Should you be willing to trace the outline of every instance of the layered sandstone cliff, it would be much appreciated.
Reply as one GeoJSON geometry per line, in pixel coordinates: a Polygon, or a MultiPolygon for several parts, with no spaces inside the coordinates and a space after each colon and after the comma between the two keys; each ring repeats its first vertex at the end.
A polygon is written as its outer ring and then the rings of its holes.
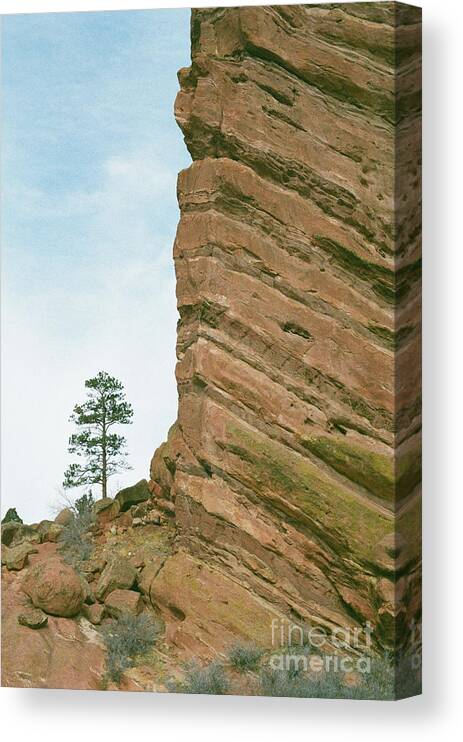
{"type": "Polygon", "coordinates": [[[420,277],[420,15],[417,9],[390,2],[356,5],[285,6],[192,10],[192,65],[179,73],[181,87],[174,111],[194,163],[178,177],[178,197],[181,214],[174,250],[179,318],[177,349],[178,417],[167,442],[155,454],[150,469],[154,494],[175,508],[175,550],[152,579],[149,598],[164,613],[174,643],[197,652],[221,649],[239,635],[269,645],[273,618],[332,627],[372,624],[375,643],[384,646],[401,644],[406,624],[419,613],[420,402],[419,327],[420,277]]]}

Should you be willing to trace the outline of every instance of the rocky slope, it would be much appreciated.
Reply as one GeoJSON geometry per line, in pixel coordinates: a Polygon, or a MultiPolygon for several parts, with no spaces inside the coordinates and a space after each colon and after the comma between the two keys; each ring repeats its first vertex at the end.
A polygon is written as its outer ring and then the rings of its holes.
{"type": "Polygon", "coordinates": [[[88,531],[83,535],[88,548],[83,559],[68,549],[63,536],[75,515],[67,509],[61,512],[55,522],[45,521],[31,525],[8,523],[2,525],[2,685],[18,687],[65,688],[102,690],[109,689],[163,691],[166,680],[179,672],[181,661],[175,646],[165,641],[164,627],[149,598],[149,586],[153,575],[170,553],[175,530],[168,518],[155,509],[145,480],[134,487],[122,491],[119,498],[98,501],[88,531]],[[117,684],[108,677],[108,661],[104,633],[122,614],[150,616],[156,631],[156,646],[125,671],[117,684]]]}
{"type": "Polygon", "coordinates": [[[175,114],[194,162],[177,180],[181,216],[174,248],[179,316],[177,349],[178,418],[165,445],[155,452],[151,467],[152,492],[173,504],[177,531],[175,550],[151,583],[150,598],[162,611],[178,646],[221,650],[236,634],[268,645],[272,618],[314,623],[331,628],[373,624],[376,645],[393,647],[403,643],[408,622],[419,614],[420,442],[420,10],[394,3],[371,3],[355,5],[287,6],[192,10],[192,66],[181,71],[175,114]]]}

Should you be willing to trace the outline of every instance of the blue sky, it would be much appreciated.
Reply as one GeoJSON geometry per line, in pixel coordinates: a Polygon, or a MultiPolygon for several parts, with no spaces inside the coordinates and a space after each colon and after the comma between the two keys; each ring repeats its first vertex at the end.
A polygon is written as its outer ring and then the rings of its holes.
{"type": "Polygon", "coordinates": [[[173,104],[178,88],[176,70],[189,64],[189,9],[171,10],[21,15],[3,18],[3,55],[2,290],[3,428],[2,451],[2,512],[14,505],[27,522],[47,517],[59,494],[63,472],[68,462],[66,446],[70,430],[68,418],[74,404],[83,398],[83,381],[103,368],[122,379],[135,411],[134,424],[126,429],[133,471],[113,478],[113,490],[147,475],[150,457],[176,417],[177,397],[174,375],[176,310],[172,247],[179,215],[175,193],[177,172],[191,162],[173,115],[173,104]]]}

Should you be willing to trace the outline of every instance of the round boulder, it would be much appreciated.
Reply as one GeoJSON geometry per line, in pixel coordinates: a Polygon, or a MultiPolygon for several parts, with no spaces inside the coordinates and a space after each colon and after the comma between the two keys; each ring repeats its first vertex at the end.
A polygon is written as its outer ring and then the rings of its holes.
{"type": "Polygon", "coordinates": [[[80,612],[85,596],[81,579],[71,567],[58,559],[51,559],[45,562],[39,562],[29,570],[22,583],[22,589],[30,598],[35,607],[39,608],[49,614],[62,617],[71,617],[80,612]]]}

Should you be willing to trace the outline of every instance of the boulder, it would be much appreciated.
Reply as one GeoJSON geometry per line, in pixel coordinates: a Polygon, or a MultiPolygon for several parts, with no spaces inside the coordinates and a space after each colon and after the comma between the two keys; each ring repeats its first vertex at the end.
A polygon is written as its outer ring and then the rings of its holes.
{"type": "Polygon", "coordinates": [[[21,524],[16,521],[10,521],[1,525],[1,541],[2,545],[9,546],[12,542],[15,535],[21,524]]]}
{"type": "Polygon", "coordinates": [[[97,599],[101,601],[111,592],[116,589],[130,589],[136,580],[137,574],[135,567],[126,559],[119,557],[114,557],[105,567],[96,586],[95,594],[97,599]]]}
{"type": "Polygon", "coordinates": [[[113,505],[114,501],[112,498],[106,497],[95,501],[93,506],[93,510],[96,516],[109,508],[113,505]]]}
{"type": "Polygon", "coordinates": [[[111,521],[118,516],[120,509],[120,505],[118,501],[111,498],[103,498],[95,502],[94,507],[94,511],[98,524],[103,525],[111,521]]]}
{"type": "Polygon", "coordinates": [[[66,507],[58,513],[55,519],[55,523],[56,523],[62,526],[67,526],[71,522],[74,517],[72,510],[70,508],[66,507]]]}
{"type": "Polygon", "coordinates": [[[55,543],[57,542],[62,531],[64,526],[52,521],[46,520],[42,520],[38,525],[38,531],[41,537],[41,542],[48,542],[55,543]]]}
{"type": "Polygon", "coordinates": [[[23,626],[33,629],[39,629],[47,625],[48,621],[48,617],[42,610],[35,608],[25,608],[18,616],[18,623],[23,626]]]}
{"type": "Polygon", "coordinates": [[[37,553],[38,549],[30,543],[25,542],[11,548],[6,546],[2,547],[2,565],[5,565],[8,570],[13,570],[18,571],[23,569],[28,562],[28,556],[33,553],[37,553]]]}
{"type": "Polygon", "coordinates": [[[118,492],[115,499],[119,502],[121,511],[123,512],[127,510],[132,506],[150,499],[151,495],[147,480],[143,479],[131,487],[125,488],[118,492]]]}
{"type": "Polygon", "coordinates": [[[85,595],[81,579],[71,567],[56,557],[44,562],[39,562],[30,569],[24,578],[22,584],[22,589],[30,598],[35,607],[40,608],[47,613],[55,616],[68,617],[75,616],[81,610],[85,595]]]}
{"type": "Polygon", "coordinates": [[[143,602],[141,594],[132,590],[116,589],[107,595],[105,599],[105,607],[107,612],[111,617],[116,618],[123,613],[127,613],[133,615],[138,615],[143,609],[143,602]]]}
{"type": "Polygon", "coordinates": [[[41,536],[36,525],[26,525],[13,520],[1,525],[1,541],[3,545],[10,546],[17,545],[25,541],[36,543],[41,543],[41,536]]]}
{"type": "Polygon", "coordinates": [[[83,616],[94,625],[99,625],[101,622],[105,614],[105,606],[100,604],[94,603],[96,604],[90,605],[84,604],[82,610],[83,616]]]}
{"type": "MultiPolygon", "coordinates": [[[[91,574],[100,573],[103,571],[107,561],[104,557],[95,557],[97,558],[92,558],[83,562],[82,567],[82,571],[87,575],[91,574]]],[[[88,575],[87,578],[88,581],[88,575]]]]}

